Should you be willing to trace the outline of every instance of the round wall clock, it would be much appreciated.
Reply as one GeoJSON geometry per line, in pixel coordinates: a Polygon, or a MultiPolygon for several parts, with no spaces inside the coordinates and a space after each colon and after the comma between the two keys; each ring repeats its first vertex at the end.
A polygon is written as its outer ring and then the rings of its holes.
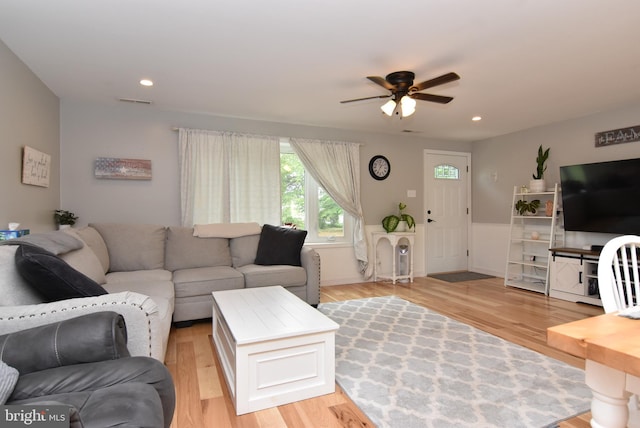
{"type": "Polygon", "coordinates": [[[389,176],[390,172],[390,164],[388,160],[385,156],[379,155],[374,155],[371,159],[369,163],[369,171],[372,177],[377,180],[384,180],[389,176]]]}

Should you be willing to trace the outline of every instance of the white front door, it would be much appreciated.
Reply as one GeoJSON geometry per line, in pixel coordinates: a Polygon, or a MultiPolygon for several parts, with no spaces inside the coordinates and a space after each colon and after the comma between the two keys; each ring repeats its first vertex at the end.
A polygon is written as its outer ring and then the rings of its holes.
{"type": "Polygon", "coordinates": [[[428,274],[456,271],[467,270],[468,266],[468,233],[470,221],[469,173],[470,153],[465,153],[424,150],[424,197],[425,205],[424,213],[425,235],[425,269],[428,274]]]}

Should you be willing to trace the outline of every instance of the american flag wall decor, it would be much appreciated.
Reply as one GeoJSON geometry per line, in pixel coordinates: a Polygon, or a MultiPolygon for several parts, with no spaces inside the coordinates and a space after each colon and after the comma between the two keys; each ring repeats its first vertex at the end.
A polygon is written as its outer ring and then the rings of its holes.
{"type": "Polygon", "coordinates": [[[103,179],[117,179],[140,180],[151,180],[152,176],[151,160],[135,159],[111,158],[102,157],[96,159],[94,174],[96,178],[103,179]]]}

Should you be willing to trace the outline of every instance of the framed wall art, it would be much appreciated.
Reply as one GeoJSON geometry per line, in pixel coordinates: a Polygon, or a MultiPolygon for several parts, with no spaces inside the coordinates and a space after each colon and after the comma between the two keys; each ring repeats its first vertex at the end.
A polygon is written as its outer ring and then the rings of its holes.
{"type": "Polygon", "coordinates": [[[595,146],[600,147],[609,146],[615,144],[627,143],[640,141],[640,124],[635,126],[601,132],[595,134],[595,146]]]}
{"type": "Polygon", "coordinates": [[[25,146],[23,150],[22,179],[23,184],[33,185],[43,187],[49,187],[50,178],[51,156],[45,153],[39,151],[28,146],[25,146]]]}
{"type": "Polygon", "coordinates": [[[96,159],[94,173],[95,177],[101,179],[114,179],[137,180],[151,180],[152,176],[151,160],[137,159],[111,158],[102,157],[96,159]]]}

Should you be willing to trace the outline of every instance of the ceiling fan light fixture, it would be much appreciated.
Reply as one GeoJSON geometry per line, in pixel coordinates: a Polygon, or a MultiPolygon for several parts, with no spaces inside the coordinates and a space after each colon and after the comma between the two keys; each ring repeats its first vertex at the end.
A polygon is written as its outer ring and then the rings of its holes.
{"type": "Polygon", "coordinates": [[[394,111],[395,111],[396,106],[396,102],[391,99],[381,106],[381,110],[388,116],[392,116],[394,111]]]}
{"type": "Polygon", "coordinates": [[[402,114],[402,117],[407,117],[415,113],[416,101],[408,96],[403,96],[400,101],[402,114]]]}

